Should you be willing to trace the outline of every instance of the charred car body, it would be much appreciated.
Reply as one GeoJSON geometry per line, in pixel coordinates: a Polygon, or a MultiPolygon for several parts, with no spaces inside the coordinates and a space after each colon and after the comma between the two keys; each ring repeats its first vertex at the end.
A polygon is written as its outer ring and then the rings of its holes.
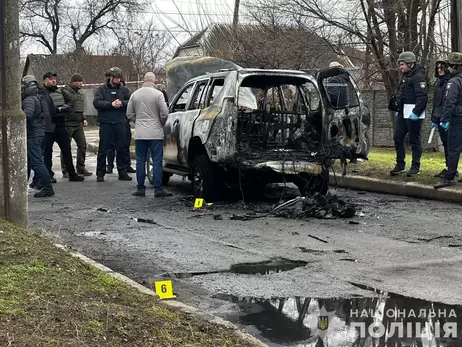
{"type": "Polygon", "coordinates": [[[238,66],[195,77],[186,82],[173,97],[169,109],[170,113],[164,128],[164,185],[168,182],[170,175],[177,174],[189,177],[195,195],[209,201],[221,200],[224,187],[233,188],[242,194],[261,192],[268,183],[279,182],[294,182],[303,195],[311,191],[326,193],[328,188],[328,169],[334,159],[341,159],[344,163],[348,159],[367,158],[369,148],[366,140],[359,92],[354,82],[345,70],[337,68],[322,70],[314,76],[302,71],[247,69],[238,66]]]}

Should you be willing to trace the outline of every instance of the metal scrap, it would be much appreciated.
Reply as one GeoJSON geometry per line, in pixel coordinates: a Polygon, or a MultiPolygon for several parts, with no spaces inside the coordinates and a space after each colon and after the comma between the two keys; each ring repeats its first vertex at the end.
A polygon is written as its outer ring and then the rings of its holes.
{"type": "Polygon", "coordinates": [[[277,216],[281,217],[297,219],[310,217],[321,218],[350,218],[355,216],[356,210],[355,206],[340,199],[335,195],[329,193],[326,195],[317,193],[306,197],[298,197],[288,201],[274,208],[272,213],[277,216]]]}

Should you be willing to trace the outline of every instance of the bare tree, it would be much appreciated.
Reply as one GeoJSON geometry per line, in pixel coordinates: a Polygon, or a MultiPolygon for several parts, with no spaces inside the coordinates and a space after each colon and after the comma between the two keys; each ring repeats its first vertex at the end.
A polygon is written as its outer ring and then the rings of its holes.
{"type": "MultiPolygon", "coordinates": [[[[315,20],[326,27],[330,27],[340,33],[358,43],[359,48],[370,51],[374,58],[373,65],[380,74],[386,90],[389,96],[393,94],[399,79],[399,72],[397,68],[397,57],[401,51],[412,51],[419,57],[422,65],[428,69],[433,60],[437,46],[435,38],[436,20],[441,10],[441,5],[444,0],[384,0],[380,1],[368,0],[361,0],[345,1],[340,4],[338,0],[280,0],[278,4],[279,12],[289,14],[295,14],[315,20]]],[[[266,1],[256,0],[260,10],[263,11],[267,8],[266,1]]]]}
{"type": "Polygon", "coordinates": [[[140,0],[84,0],[80,1],[66,0],[20,0],[20,4],[21,26],[20,35],[25,38],[35,40],[41,44],[52,54],[57,54],[61,47],[60,43],[64,37],[71,38],[74,45],[74,50],[81,50],[84,44],[89,38],[93,36],[109,30],[113,27],[118,25],[120,18],[125,16],[129,16],[135,11],[140,11],[144,5],[140,0]]]}
{"type": "Polygon", "coordinates": [[[170,36],[167,32],[156,29],[155,19],[151,19],[143,24],[137,24],[136,26],[131,22],[121,23],[121,29],[114,32],[118,40],[118,44],[113,50],[114,53],[130,57],[133,63],[136,73],[141,74],[148,71],[154,71],[159,68],[162,64],[172,53],[168,48],[171,40],[170,36]]]}

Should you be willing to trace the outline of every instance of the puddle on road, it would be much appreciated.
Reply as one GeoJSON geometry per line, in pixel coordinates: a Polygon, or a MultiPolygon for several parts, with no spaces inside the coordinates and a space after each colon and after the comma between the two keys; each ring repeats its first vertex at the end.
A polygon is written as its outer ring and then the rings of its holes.
{"type": "Polygon", "coordinates": [[[306,266],[308,263],[305,261],[297,261],[281,258],[278,258],[263,262],[253,263],[247,263],[232,265],[229,272],[233,273],[242,274],[256,274],[265,275],[282,272],[289,271],[296,268],[306,266]]]}
{"type": "Polygon", "coordinates": [[[306,266],[308,262],[296,260],[292,260],[283,258],[275,258],[270,260],[261,262],[236,264],[231,265],[230,269],[202,272],[178,273],[168,274],[170,273],[163,274],[163,278],[172,278],[183,279],[190,278],[194,276],[200,276],[219,273],[228,273],[256,275],[258,274],[262,275],[266,275],[288,271],[292,270],[296,268],[306,266]]]}
{"type": "Polygon", "coordinates": [[[349,346],[353,347],[372,346],[384,347],[393,346],[437,347],[462,346],[462,338],[456,323],[462,324],[462,306],[450,306],[379,291],[375,291],[376,296],[371,298],[327,299],[305,298],[298,297],[265,299],[252,297],[240,297],[221,294],[212,297],[236,304],[240,310],[218,313],[217,315],[246,329],[258,338],[272,346],[294,346],[326,347],[349,346]]]}

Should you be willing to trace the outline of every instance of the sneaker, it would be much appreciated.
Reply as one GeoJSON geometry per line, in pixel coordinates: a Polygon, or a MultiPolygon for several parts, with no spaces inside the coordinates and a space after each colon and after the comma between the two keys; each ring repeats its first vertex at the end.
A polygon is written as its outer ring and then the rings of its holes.
{"type": "Polygon", "coordinates": [[[397,165],[396,165],[393,170],[390,171],[390,175],[393,176],[399,175],[401,173],[405,172],[405,168],[401,166],[397,165]]]}
{"type": "Polygon", "coordinates": [[[145,194],[145,188],[137,188],[137,190],[133,193],[131,194],[134,196],[143,196],[144,198],[145,194]]]}
{"type": "Polygon", "coordinates": [[[418,168],[412,167],[414,168],[412,168],[408,171],[407,176],[410,177],[417,175],[421,174],[420,173],[420,169],[418,168]]]}
{"type": "Polygon", "coordinates": [[[454,180],[450,180],[442,179],[439,183],[434,186],[434,189],[439,189],[445,187],[452,186],[456,185],[456,182],[454,180]]]}
{"type": "Polygon", "coordinates": [[[78,170],[77,173],[84,176],[91,176],[94,174],[85,169],[81,169],[83,170],[78,170]]]}
{"type": "Polygon", "coordinates": [[[97,175],[97,182],[104,182],[104,176],[102,175],[97,175]]]}
{"type": "Polygon", "coordinates": [[[158,191],[154,193],[154,195],[156,198],[160,198],[174,196],[172,195],[174,194],[163,191],[158,191]]]}
{"type": "Polygon", "coordinates": [[[130,166],[127,168],[127,173],[136,173],[136,170],[130,166]]]}
{"type": "Polygon", "coordinates": [[[118,179],[120,180],[127,181],[132,181],[132,177],[130,176],[125,172],[120,172],[119,175],[118,179]]]}
{"type": "Polygon", "coordinates": [[[69,174],[67,172],[63,172],[63,178],[69,178],[69,174]]]}
{"type": "Polygon", "coordinates": [[[84,176],[79,175],[76,173],[72,174],[69,175],[69,179],[70,183],[72,181],[84,181],[84,176]]]}
{"type": "Polygon", "coordinates": [[[112,174],[113,172],[113,168],[109,166],[107,166],[106,169],[106,173],[108,174],[112,174]]]}
{"type": "Polygon", "coordinates": [[[43,187],[40,191],[34,194],[34,197],[50,197],[54,195],[54,190],[50,187],[43,187]]]}

